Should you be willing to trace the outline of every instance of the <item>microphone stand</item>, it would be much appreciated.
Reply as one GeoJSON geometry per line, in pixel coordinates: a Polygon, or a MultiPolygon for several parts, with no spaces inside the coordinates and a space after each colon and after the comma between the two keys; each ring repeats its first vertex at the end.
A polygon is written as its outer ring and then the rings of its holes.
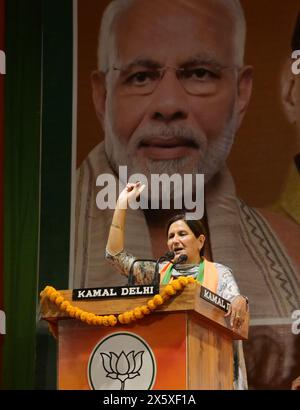
{"type": "Polygon", "coordinates": [[[177,266],[178,265],[179,265],[187,260],[187,256],[185,255],[180,255],[177,262],[173,265],[173,269],[174,267],[176,270],[177,266]]]}
{"type": "Polygon", "coordinates": [[[131,265],[130,270],[128,276],[128,286],[133,286],[134,284],[134,277],[133,272],[134,264],[137,262],[151,262],[155,263],[155,268],[153,280],[152,284],[158,288],[159,288],[160,279],[159,268],[159,263],[163,261],[171,261],[171,260],[174,256],[174,252],[167,252],[167,253],[156,260],[150,259],[135,259],[131,265]]]}
{"type": "Polygon", "coordinates": [[[175,255],[174,252],[169,251],[164,255],[162,256],[156,261],[155,270],[153,282],[154,286],[159,286],[160,281],[159,264],[160,263],[164,261],[168,261],[171,262],[171,260],[174,256],[175,255]]]}

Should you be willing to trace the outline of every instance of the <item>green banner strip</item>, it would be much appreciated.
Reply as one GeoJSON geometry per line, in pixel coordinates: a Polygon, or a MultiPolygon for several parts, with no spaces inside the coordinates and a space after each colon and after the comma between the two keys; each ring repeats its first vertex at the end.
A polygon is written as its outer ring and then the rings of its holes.
{"type": "Polygon", "coordinates": [[[42,157],[41,180],[41,216],[40,239],[40,276],[39,285],[41,290],[46,284],[51,284],[57,288],[62,289],[68,287],[69,263],[70,208],[71,188],[72,133],[72,80],[73,64],[72,57],[73,37],[72,0],[65,0],[59,3],[59,10],[57,2],[48,0],[43,2],[43,92],[42,115],[42,157]]]}
{"type": "MultiPolygon", "coordinates": [[[[3,277],[3,231],[4,216],[3,209],[3,182],[4,168],[3,170],[4,154],[3,150],[4,148],[4,83],[5,75],[0,72],[0,162],[1,166],[0,177],[0,310],[4,310],[3,277]]],[[[0,0],[0,50],[5,52],[4,36],[5,20],[4,22],[5,5],[4,0],[0,0]]],[[[4,325],[0,323],[0,387],[2,384],[1,380],[2,358],[2,353],[4,338],[3,334],[1,337],[1,330],[4,332],[5,323],[4,325]]],[[[2,313],[0,311],[0,316],[1,318],[2,313]]]]}
{"type": "MultiPolygon", "coordinates": [[[[44,0],[42,13],[43,23],[43,61],[42,65],[43,79],[42,128],[41,196],[40,250],[39,269],[39,291],[48,284],[60,289],[68,288],[69,265],[70,223],[71,179],[72,141],[72,103],[73,41],[73,0],[65,0],[58,3],[51,0],[44,0]]],[[[38,327],[37,340],[36,387],[43,389],[56,387],[56,342],[45,328],[40,323],[38,327]]]]}
{"type": "Polygon", "coordinates": [[[6,60],[5,97],[4,198],[4,301],[7,323],[6,334],[4,339],[3,386],[9,389],[26,389],[34,387],[34,371],[37,291],[37,279],[39,216],[40,111],[41,95],[41,0],[8,0],[6,4],[6,60]]]}

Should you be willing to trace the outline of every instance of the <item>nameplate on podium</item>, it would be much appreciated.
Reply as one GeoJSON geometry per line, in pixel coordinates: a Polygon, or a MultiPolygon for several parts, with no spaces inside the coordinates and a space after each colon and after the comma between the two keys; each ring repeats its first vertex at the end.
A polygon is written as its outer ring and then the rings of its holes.
{"type": "Polygon", "coordinates": [[[89,288],[73,289],[72,296],[72,300],[97,300],[109,298],[115,298],[143,296],[152,296],[159,293],[159,286],[151,284],[153,285],[126,286],[110,287],[89,288]]]}

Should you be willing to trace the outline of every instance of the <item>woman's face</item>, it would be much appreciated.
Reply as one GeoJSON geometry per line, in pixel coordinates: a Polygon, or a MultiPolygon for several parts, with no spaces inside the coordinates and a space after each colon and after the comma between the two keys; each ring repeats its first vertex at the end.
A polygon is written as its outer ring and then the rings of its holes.
{"type": "Polygon", "coordinates": [[[198,264],[200,261],[200,251],[204,244],[205,236],[201,234],[197,239],[194,234],[184,220],[178,220],[170,225],[168,233],[167,245],[170,251],[173,251],[175,254],[175,261],[181,255],[186,255],[187,259],[186,263],[193,263],[198,264]]]}

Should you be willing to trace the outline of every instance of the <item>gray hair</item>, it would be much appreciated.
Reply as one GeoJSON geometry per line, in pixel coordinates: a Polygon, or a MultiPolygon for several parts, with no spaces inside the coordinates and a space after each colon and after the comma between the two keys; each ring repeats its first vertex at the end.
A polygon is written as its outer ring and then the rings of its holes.
{"type": "MultiPolygon", "coordinates": [[[[112,0],[110,4],[106,8],[103,14],[100,28],[98,46],[98,67],[100,71],[105,72],[109,69],[112,57],[115,57],[116,49],[114,42],[115,36],[114,26],[118,16],[127,10],[131,4],[138,0],[112,0]]],[[[210,0],[223,3],[226,8],[230,11],[236,22],[236,31],[235,42],[237,65],[243,66],[246,35],[246,24],[244,12],[239,0],[210,0]]]]}

